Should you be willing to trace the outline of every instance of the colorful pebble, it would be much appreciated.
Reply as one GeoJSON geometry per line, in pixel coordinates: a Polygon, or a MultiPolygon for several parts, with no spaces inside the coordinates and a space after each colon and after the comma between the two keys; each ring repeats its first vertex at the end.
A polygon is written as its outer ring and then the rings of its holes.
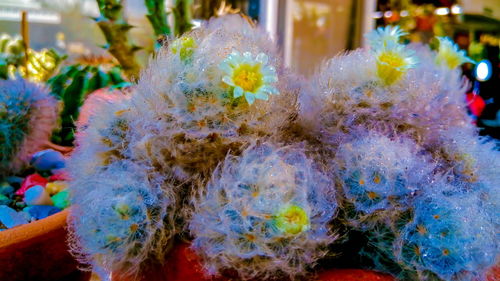
{"type": "Polygon", "coordinates": [[[56,213],[60,212],[62,210],[59,208],[54,206],[44,205],[39,205],[35,206],[29,206],[23,209],[23,212],[27,213],[33,219],[37,220],[45,218],[56,213]]]}
{"type": "Polygon", "coordinates": [[[33,174],[28,176],[27,176],[22,183],[20,189],[16,191],[15,195],[24,195],[27,190],[34,186],[39,185],[43,187],[47,184],[48,180],[38,174],[33,174]]]}
{"type": "Polygon", "coordinates": [[[49,195],[45,189],[45,188],[39,185],[36,185],[27,190],[24,195],[24,201],[28,206],[33,205],[53,205],[53,203],[49,195]]]}
{"type": "Polygon", "coordinates": [[[6,196],[2,194],[0,194],[0,205],[6,205],[10,204],[12,200],[10,199],[6,196]]]}
{"type": "Polygon", "coordinates": [[[65,209],[66,208],[70,205],[69,196],[69,191],[66,189],[65,189],[54,195],[51,198],[55,207],[57,207],[61,209],[65,209]]]}
{"type": "Polygon", "coordinates": [[[25,224],[29,222],[29,217],[30,216],[25,213],[21,212],[17,212],[13,209],[7,206],[2,205],[1,207],[0,205],[0,221],[5,227],[10,228],[20,225],[25,224]]]}
{"type": "Polygon", "coordinates": [[[4,182],[0,183],[0,194],[3,195],[9,195],[13,193],[14,192],[14,188],[8,183],[7,182],[4,182]]]}
{"type": "Polygon", "coordinates": [[[49,182],[45,187],[46,191],[51,195],[57,194],[58,193],[67,188],[68,184],[66,182],[60,181],[56,181],[54,182],[49,182]]]}
{"type": "Polygon", "coordinates": [[[36,170],[41,171],[47,171],[55,169],[60,169],[65,167],[65,159],[61,153],[52,149],[43,150],[38,152],[33,155],[31,160],[31,164],[36,170]]]}

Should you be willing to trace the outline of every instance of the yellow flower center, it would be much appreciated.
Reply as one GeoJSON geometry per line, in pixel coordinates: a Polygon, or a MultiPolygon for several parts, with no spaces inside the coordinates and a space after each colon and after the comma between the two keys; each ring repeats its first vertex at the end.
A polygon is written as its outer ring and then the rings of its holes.
{"type": "Polygon", "coordinates": [[[290,205],[280,209],[277,214],[275,219],[276,227],[282,231],[286,233],[293,234],[297,234],[306,230],[309,228],[309,218],[305,210],[298,206],[294,205],[290,205]]]}
{"type": "Polygon", "coordinates": [[[255,92],[263,83],[263,76],[261,72],[261,65],[259,64],[252,65],[248,64],[241,64],[234,70],[232,79],[233,79],[234,84],[242,88],[246,92],[255,92]]]}
{"type": "Polygon", "coordinates": [[[407,66],[407,62],[406,62],[404,57],[402,57],[399,53],[391,51],[387,51],[381,53],[378,58],[377,65],[377,75],[382,81],[385,85],[390,85],[398,81],[406,71],[405,67],[407,66]]]}
{"type": "Polygon", "coordinates": [[[188,37],[183,37],[176,40],[172,43],[172,53],[176,54],[179,53],[179,55],[182,61],[186,61],[190,59],[194,52],[194,49],[197,47],[196,42],[192,37],[186,36],[188,37]]]}

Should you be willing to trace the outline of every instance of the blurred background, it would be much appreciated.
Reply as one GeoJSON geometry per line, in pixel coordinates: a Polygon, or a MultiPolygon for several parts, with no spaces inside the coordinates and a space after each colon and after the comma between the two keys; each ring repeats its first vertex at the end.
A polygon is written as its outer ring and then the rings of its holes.
{"type": "MultiPolygon", "coordinates": [[[[351,50],[365,45],[363,34],[379,26],[399,25],[410,34],[405,38],[409,42],[435,43],[431,40],[434,36],[449,36],[477,62],[485,62],[475,65],[465,64],[464,73],[473,83],[469,98],[472,108],[471,113],[478,119],[477,123],[485,129],[484,133],[500,137],[500,108],[498,100],[499,69],[500,21],[500,0],[224,0],[190,0],[189,4],[194,28],[210,17],[230,13],[242,12],[255,20],[272,35],[281,48],[286,65],[304,76],[310,76],[323,60],[346,50],[351,50]]],[[[32,49],[52,48],[68,56],[66,61],[86,55],[110,56],[104,48],[106,41],[101,31],[93,19],[98,18],[100,14],[96,0],[0,0],[0,33],[15,35],[20,33],[21,11],[27,11],[30,37],[29,44],[32,49]]],[[[145,65],[154,48],[157,38],[145,15],[147,11],[144,0],[123,0],[124,16],[129,24],[135,27],[129,31],[132,42],[142,48],[135,54],[140,65],[145,65]]],[[[168,15],[168,21],[173,23],[175,0],[164,0],[165,10],[168,15]]]]}

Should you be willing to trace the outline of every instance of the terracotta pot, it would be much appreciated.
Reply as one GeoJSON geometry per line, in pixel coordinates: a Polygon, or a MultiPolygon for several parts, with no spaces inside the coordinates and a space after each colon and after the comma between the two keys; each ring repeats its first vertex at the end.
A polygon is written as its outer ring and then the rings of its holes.
{"type": "Polygon", "coordinates": [[[395,279],[390,275],[372,271],[357,269],[333,269],[331,270],[325,271],[318,274],[319,280],[324,281],[342,281],[346,280],[353,281],[395,281],[395,279]]]}
{"type": "Polygon", "coordinates": [[[66,240],[66,219],[69,211],[67,209],[63,211],[43,219],[0,232],[0,280],[7,280],[11,281],[22,280],[56,280],[71,277],[67,280],[88,280],[88,275],[82,275],[77,269],[77,263],[68,251],[66,240]]]}
{"type": "MultiPolygon", "coordinates": [[[[237,280],[230,278],[212,278],[208,277],[203,274],[203,269],[195,253],[190,249],[188,244],[185,243],[174,246],[163,266],[152,267],[152,270],[148,270],[141,274],[141,280],[148,281],[206,281],[210,280],[214,281],[237,280]]],[[[331,269],[333,270],[324,271],[318,274],[318,281],[356,281],[360,280],[367,281],[392,281],[396,280],[392,276],[372,271],[357,269],[331,269]]],[[[113,273],[113,281],[130,281],[134,278],[128,278],[123,276],[118,273],[113,273]]]]}

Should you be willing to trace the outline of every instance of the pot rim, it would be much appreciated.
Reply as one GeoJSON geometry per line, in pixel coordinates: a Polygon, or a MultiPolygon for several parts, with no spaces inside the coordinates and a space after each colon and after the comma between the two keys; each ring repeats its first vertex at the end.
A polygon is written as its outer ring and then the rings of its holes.
{"type": "Polygon", "coordinates": [[[35,221],[12,228],[6,230],[0,231],[0,252],[4,251],[9,248],[15,245],[22,243],[29,243],[29,241],[36,239],[36,238],[64,227],[66,226],[66,222],[70,207],[57,213],[40,220],[35,221]]]}

